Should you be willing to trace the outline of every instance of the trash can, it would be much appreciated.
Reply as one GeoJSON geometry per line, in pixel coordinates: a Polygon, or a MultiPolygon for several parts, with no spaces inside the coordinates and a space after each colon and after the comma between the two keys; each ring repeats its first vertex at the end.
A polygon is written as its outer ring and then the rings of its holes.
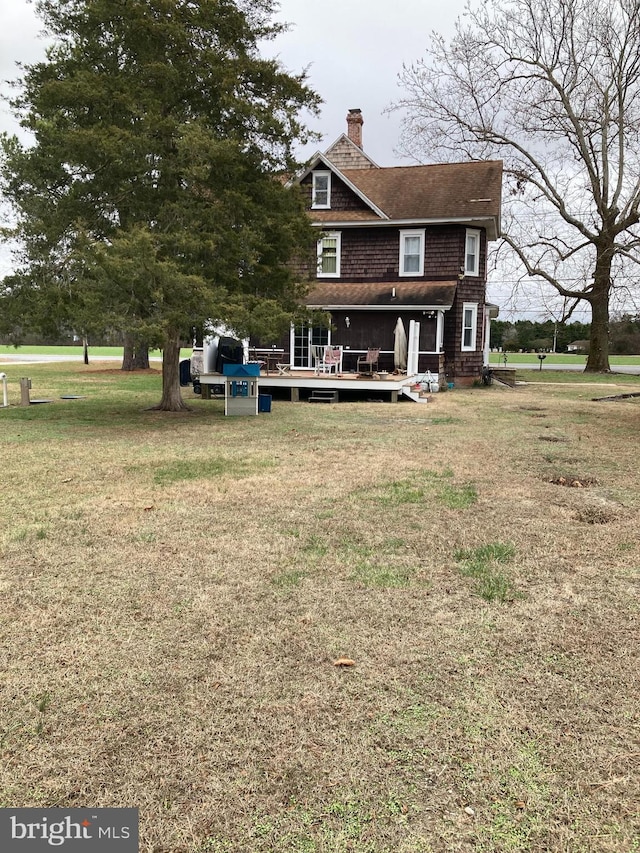
{"type": "Polygon", "coordinates": [[[179,380],[181,386],[188,386],[191,382],[191,359],[186,359],[179,362],[179,380]]]}
{"type": "Polygon", "coordinates": [[[270,413],[271,411],[272,395],[266,394],[258,394],[258,409],[259,413],[270,413]]]}

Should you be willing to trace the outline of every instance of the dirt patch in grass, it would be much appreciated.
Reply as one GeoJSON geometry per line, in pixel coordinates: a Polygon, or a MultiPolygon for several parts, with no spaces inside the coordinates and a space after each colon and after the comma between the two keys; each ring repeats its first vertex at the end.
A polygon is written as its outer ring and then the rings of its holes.
{"type": "MultiPolygon", "coordinates": [[[[117,370],[79,403],[50,407],[48,416],[10,409],[0,432],[5,487],[0,512],[0,806],[139,806],[143,853],[347,853],[499,853],[503,851],[627,853],[639,845],[640,758],[637,631],[639,570],[636,408],[592,405],[570,387],[488,388],[440,394],[429,405],[349,404],[326,407],[275,401],[270,414],[255,418],[224,418],[222,402],[193,400],[193,415],[178,420],[143,411],[157,399],[157,377],[128,377],[117,370]],[[529,412],[542,405],[554,434],[571,446],[542,449],[529,412]],[[551,489],[548,477],[567,471],[589,471],[589,488],[551,489]]],[[[43,394],[82,383],[81,371],[57,376],[49,368],[33,375],[43,394]]]]}
{"type": "Polygon", "coordinates": [[[587,476],[578,476],[570,474],[557,474],[547,478],[546,481],[555,485],[573,488],[585,488],[597,485],[597,479],[587,476]]]}

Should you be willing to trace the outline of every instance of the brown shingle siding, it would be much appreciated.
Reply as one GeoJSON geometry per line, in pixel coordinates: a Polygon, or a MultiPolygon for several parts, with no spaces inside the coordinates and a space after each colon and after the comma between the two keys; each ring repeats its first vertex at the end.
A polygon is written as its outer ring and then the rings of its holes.
{"type": "MultiPolygon", "coordinates": [[[[341,279],[351,281],[390,281],[407,280],[399,275],[400,227],[388,227],[366,228],[350,227],[341,229],[341,279]]],[[[464,260],[465,229],[461,226],[444,226],[427,226],[425,230],[425,259],[424,276],[415,279],[457,279],[464,260]]]]}

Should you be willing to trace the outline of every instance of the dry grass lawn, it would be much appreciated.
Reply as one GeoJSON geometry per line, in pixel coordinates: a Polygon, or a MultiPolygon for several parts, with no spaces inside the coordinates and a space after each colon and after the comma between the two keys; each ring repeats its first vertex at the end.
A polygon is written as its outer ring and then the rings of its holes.
{"type": "MultiPolygon", "coordinates": [[[[30,367],[35,396],[54,397],[53,404],[0,410],[2,505],[0,511],[0,806],[138,806],[144,853],[436,853],[514,851],[621,852],[640,851],[640,721],[638,641],[640,570],[638,463],[639,398],[593,403],[613,389],[572,383],[467,390],[435,395],[431,403],[313,405],[274,401],[272,413],[255,418],[224,418],[220,401],[195,401],[192,414],[170,416],[144,410],[159,398],[159,374],[123,376],[91,365],[30,367]],[[63,393],[84,394],[84,399],[61,401],[63,393]]],[[[631,377],[619,392],[640,389],[631,377]]]]}

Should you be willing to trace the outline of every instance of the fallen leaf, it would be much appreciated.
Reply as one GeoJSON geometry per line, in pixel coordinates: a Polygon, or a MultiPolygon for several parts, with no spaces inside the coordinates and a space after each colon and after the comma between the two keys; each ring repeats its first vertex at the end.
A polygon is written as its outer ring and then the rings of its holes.
{"type": "Polygon", "coordinates": [[[334,666],[340,666],[347,667],[355,665],[355,661],[349,658],[343,657],[334,661],[334,666]]]}
{"type": "Polygon", "coordinates": [[[143,507],[144,511],[150,511],[154,509],[155,508],[154,505],[151,505],[143,507]]]}

